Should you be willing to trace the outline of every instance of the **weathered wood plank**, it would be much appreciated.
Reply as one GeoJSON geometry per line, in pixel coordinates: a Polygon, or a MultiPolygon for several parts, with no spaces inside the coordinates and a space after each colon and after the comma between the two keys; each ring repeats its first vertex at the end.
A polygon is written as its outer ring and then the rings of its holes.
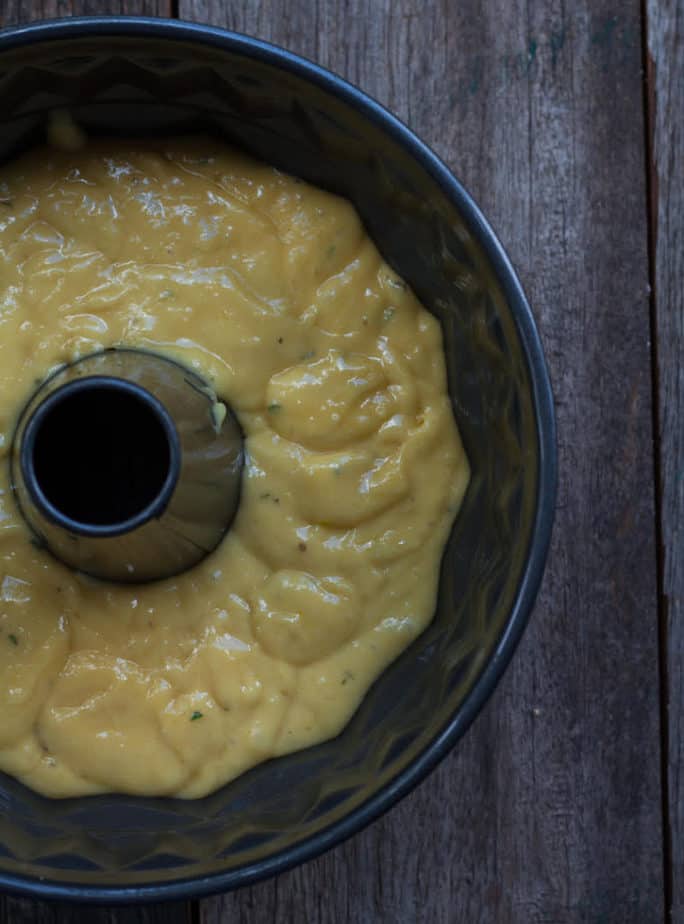
{"type": "Polygon", "coordinates": [[[684,524],[684,372],[682,366],[684,351],[684,101],[684,6],[680,0],[648,0],[647,15],[651,117],[651,200],[653,229],[654,315],[658,394],[658,437],[660,449],[660,516],[662,551],[663,627],[664,631],[668,738],[668,790],[667,797],[669,821],[668,894],[673,922],[684,921],[684,782],[680,773],[684,763],[684,559],[682,555],[682,531],[684,524]]]}
{"type": "Polygon", "coordinates": [[[606,922],[646,924],[663,920],[658,717],[658,679],[647,252],[639,3],[612,0],[449,2],[419,0],[259,0],[248,4],[203,0],[180,0],[180,16],[249,32],[312,57],[359,84],[401,116],[446,159],[483,205],[517,263],[541,324],[558,400],[561,479],[557,526],[549,570],[531,628],[493,702],[452,757],[414,794],[373,827],[320,860],[266,884],[202,904],[202,922],[462,922],[606,922]]]}
{"type": "Polygon", "coordinates": [[[117,14],[132,15],[167,16],[171,15],[172,5],[171,0],[0,0],[0,26],[4,26],[36,20],[71,16],[117,14]]]}
{"type": "Polygon", "coordinates": [[[189,924],[192,920],[187,903],[111,909],[104,907],[77,906],[58,903],[50,904],[11,898],[4,898],[0,904],[0,924],[85,924],[163,924],[189,924]]]}

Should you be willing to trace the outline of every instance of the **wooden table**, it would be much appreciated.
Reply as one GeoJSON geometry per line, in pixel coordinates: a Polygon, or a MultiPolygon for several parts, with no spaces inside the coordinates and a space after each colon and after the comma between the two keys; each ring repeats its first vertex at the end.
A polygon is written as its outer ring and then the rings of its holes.
{"type": "MultiPolygon", "coordinates": [[[[684,563],[682,556],[684,521],[684,367],[680,363],[684,330],[684,0],[308,0],[0,0],[0,23],[62,15],[106,12],[173,16],[230,27],[284,45],[349,78],[398,114],[445,159],[481,204],[514,260],[538,318],[555,388],[559,423],[560,491],[552,553],[539,602],[518,654],[490,703],[458,748],[422,786],[374,826],[313,863],[253,888],[195,904],[88,910],[86,921],[159,924],[260,924],[268,922],[483,924],[632,924],[684,920],[684,563]]],[[[80,921],[83,910],[7,898],[0,900],[0,922],[80,921]]]]}

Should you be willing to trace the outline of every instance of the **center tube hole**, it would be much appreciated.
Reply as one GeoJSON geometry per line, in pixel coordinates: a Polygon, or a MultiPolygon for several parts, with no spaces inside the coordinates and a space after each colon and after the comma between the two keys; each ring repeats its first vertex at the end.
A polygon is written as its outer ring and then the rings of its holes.
{"type": "Polygon", "coordinates": [[[27,425],[23,443],[24,477],[36,501],[41,502],[41,494],[60,516],[72,521],[72,528],[109,527],[119,532],[128,521],[146,514],[148,518],[161,515],[174,488],[179,466],[178,439],[172,421],[161,404],[144,388],[116,378],[93,377],[74,381],[57,390],[40,405],[27,425]]]}

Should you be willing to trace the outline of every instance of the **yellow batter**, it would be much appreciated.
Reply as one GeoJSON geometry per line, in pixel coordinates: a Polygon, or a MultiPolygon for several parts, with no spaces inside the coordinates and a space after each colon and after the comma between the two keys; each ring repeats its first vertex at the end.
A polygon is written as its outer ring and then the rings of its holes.
{"type": "Polygon", "coordinates": [[[5,459],[0,469],[0,767],[49,796],[67,796],[108,791],[198,798],[266,758],[299,749],[339,733],[375,677],[425,628],[433,614],[441,552],[468,482],[468,469],[448,400],[439,325],[380,257],[350,204],[203,138],[140,143],[94,142],[75,152],[40,149],[0,169],[0,451],[5,459]],[[246,435],[247,457],[240,510],[229,536],[203,564],[173,580],[141,586],[106,585],[72,572],[32,545],[9,490],[7,454],[18,411],[53,366],[116,343],[154,349],[197,369],[235,409],[246,435]]]}

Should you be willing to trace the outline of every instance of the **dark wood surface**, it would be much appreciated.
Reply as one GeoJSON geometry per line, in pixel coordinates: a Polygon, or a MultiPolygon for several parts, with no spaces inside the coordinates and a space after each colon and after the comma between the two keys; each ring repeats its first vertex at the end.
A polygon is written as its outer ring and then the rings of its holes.
{"type": "MultiPolygon", "coordinates": [[[[194,905],[98,912],[95,921],[179,923],[346,922],[542,924],[648,924],[665,921],[671,899],[677,920],[684,920],[684,884],[672,871],[682,869],[684,812],[678,772],[684,740],[679,715],[682,697],[682,567],[678,553],[678,524],[683,513],[682,442],[676,420],[684,387],[679,371],[682,338],[684,61],[682,0],[657,3],[543,0],[179,0],[179,16],[243,30],[305,54],[357,83],[403,118],[446,160],[484,208],[520,272],[540,324],[557,398],[561,474],[556,529],[545,582],[529,629],[497,693],[458,748],[421,787],[375,825],[317,861],[259,886],[194,905]],[[646,42],[654,59],[644,93],[646,42]],[[660,706],[670,694],[670,735],[660,706]]],[[[0,2],[1,21],[75,12],[168,12],[164,2],[132,3],[0,2]]],[[[0,919],[7,922],[71,920],[74,911],[7,898],[0,906],[0,919]]]]}
{"type": "Polygon", "coordinates": [[[649,1],[647,9],[649,144],[651,244],[654,320],[653,338],[657,420],[657,456],[661,541],[661,586],[664,747],[667,763],[664,813],[668,821],[666,848],[667,891],[674,922],[684,921],[684,693],[684,370],[684,81],[684,3],[680,0],[649,1]]]}

